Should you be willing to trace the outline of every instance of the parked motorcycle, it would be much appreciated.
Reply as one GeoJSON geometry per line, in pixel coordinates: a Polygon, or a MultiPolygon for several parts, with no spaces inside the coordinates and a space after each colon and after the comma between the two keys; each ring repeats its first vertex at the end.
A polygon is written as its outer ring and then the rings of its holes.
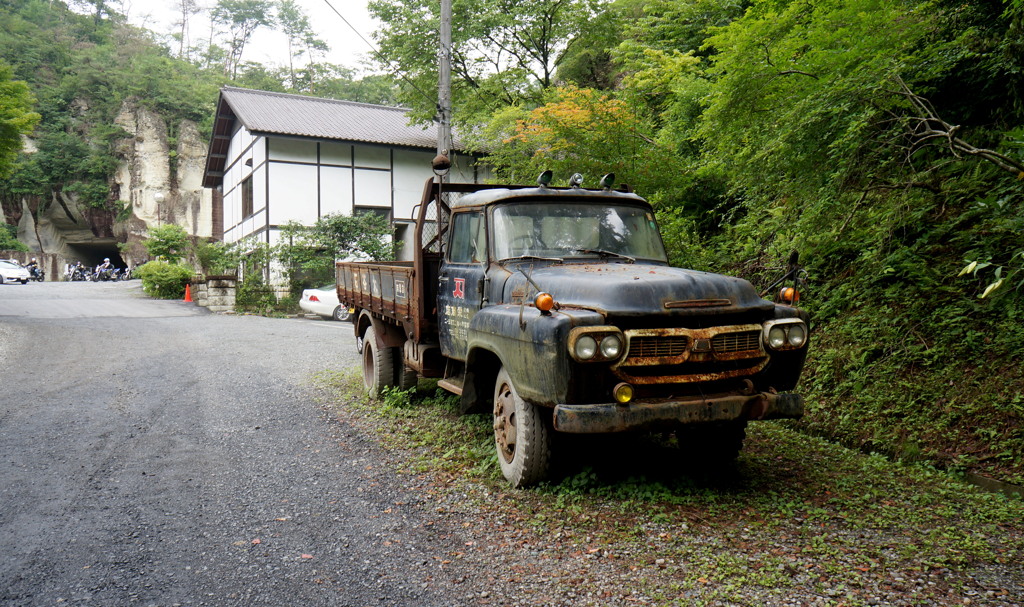
{"type": "Polygon", "coordinates": [[[76,264],[76,265],[68,267],[66,271],[66,281],[84,281],[88,280],[88,273],[85,267],[80,264],[76,264]]]}
{"type": "Polygon", "coordinates": [[[113,281],[117,280],[118,270],[117,268],[109,268],[105,269],[97,269],[90,280],[97,281],[113,281]]]}

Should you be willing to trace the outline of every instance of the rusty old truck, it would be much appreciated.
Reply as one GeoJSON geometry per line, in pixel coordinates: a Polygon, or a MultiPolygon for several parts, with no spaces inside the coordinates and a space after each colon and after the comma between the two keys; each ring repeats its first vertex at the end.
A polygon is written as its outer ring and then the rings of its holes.
{"type": "Polygon", "coordinates": [[[536,483],[548,475],[552,442],[559,433],[601,434],[628,431],[676,432],[681,449],[708,463],[737,458],[748,421],[800,417],[804,407],[802,396],[793,392],[805,360],[809,336],[808,314],[795,305],[793,287],[784,288],[790,303],[765,300],[747,280],[670,266],[651,204],[625,187],[613,188],[608,175],[597,188],[583,188],[575,175],[569,187],[531,186],[504,186],[427,182],[417,213],[412,262],[339,262],[336,267],[338,298],[356,309],[354,325],[366,389],[375,395],[388,386],[412,387],[420,377],[437,378],[439,386],[461,396],[462,410],[492,411],[497,458],[504,476],[516,488],[536,483]]]}

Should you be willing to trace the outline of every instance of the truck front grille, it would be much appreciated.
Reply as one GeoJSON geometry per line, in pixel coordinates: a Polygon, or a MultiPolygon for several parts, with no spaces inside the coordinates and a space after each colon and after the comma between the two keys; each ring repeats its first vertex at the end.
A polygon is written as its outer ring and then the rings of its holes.
{"type": "Polygon", "coordinates": [[[747,351],[757,351],[760,347],[760,331],[746,331],[744,332],[716,334],[712,340],[712,348],[715,352],[722,353],[729,353],[747,351]]]}
{"type": "Polygon", "coordinates": [[[747,376],[757,372],[767,364],[768,357],[761,343],[762,326],[754,324],[722,326],[701,329],[681,328],[628,330],[624,332],[628,347],[626,357],[612,368],[616,375],[624,381],[640,384],[692,383],[747,376]]]}
{"type": "Polygon", "coordinates": [[[630,340],[629,353],[629,358],[677,357],[684,354],[688,350],[689,340],[688,336],[639,336],[634,339],[630,340]]]}

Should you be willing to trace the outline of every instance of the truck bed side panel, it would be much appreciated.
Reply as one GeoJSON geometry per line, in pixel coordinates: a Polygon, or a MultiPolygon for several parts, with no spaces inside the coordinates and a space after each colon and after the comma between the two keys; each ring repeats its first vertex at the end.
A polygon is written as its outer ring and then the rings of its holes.
{"type": "Polygon", "coordinates": [[[394,320],[401,324],[412,320],[410,302],[412,294],[413,276],[412,264],[399,262],[387,264],[367,262],[339,262],[336,266],[336,278],[339,301],[354,307],[368,310],[377,315],[394,320]]]}

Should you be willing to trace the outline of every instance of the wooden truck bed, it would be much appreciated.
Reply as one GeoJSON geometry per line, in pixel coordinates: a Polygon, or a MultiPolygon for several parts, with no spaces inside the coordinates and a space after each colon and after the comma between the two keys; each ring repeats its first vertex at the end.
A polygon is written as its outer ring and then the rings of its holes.
{"type": "Polygon", "coordinates": [[[381,317],[392,319],[399,324],[411,322],[413,318],[413,311],[411,307],[414,271],[412,262],[337,262],[336,267],[336,280],[339,302],[360,309],[368,310],[381,317]]]}

